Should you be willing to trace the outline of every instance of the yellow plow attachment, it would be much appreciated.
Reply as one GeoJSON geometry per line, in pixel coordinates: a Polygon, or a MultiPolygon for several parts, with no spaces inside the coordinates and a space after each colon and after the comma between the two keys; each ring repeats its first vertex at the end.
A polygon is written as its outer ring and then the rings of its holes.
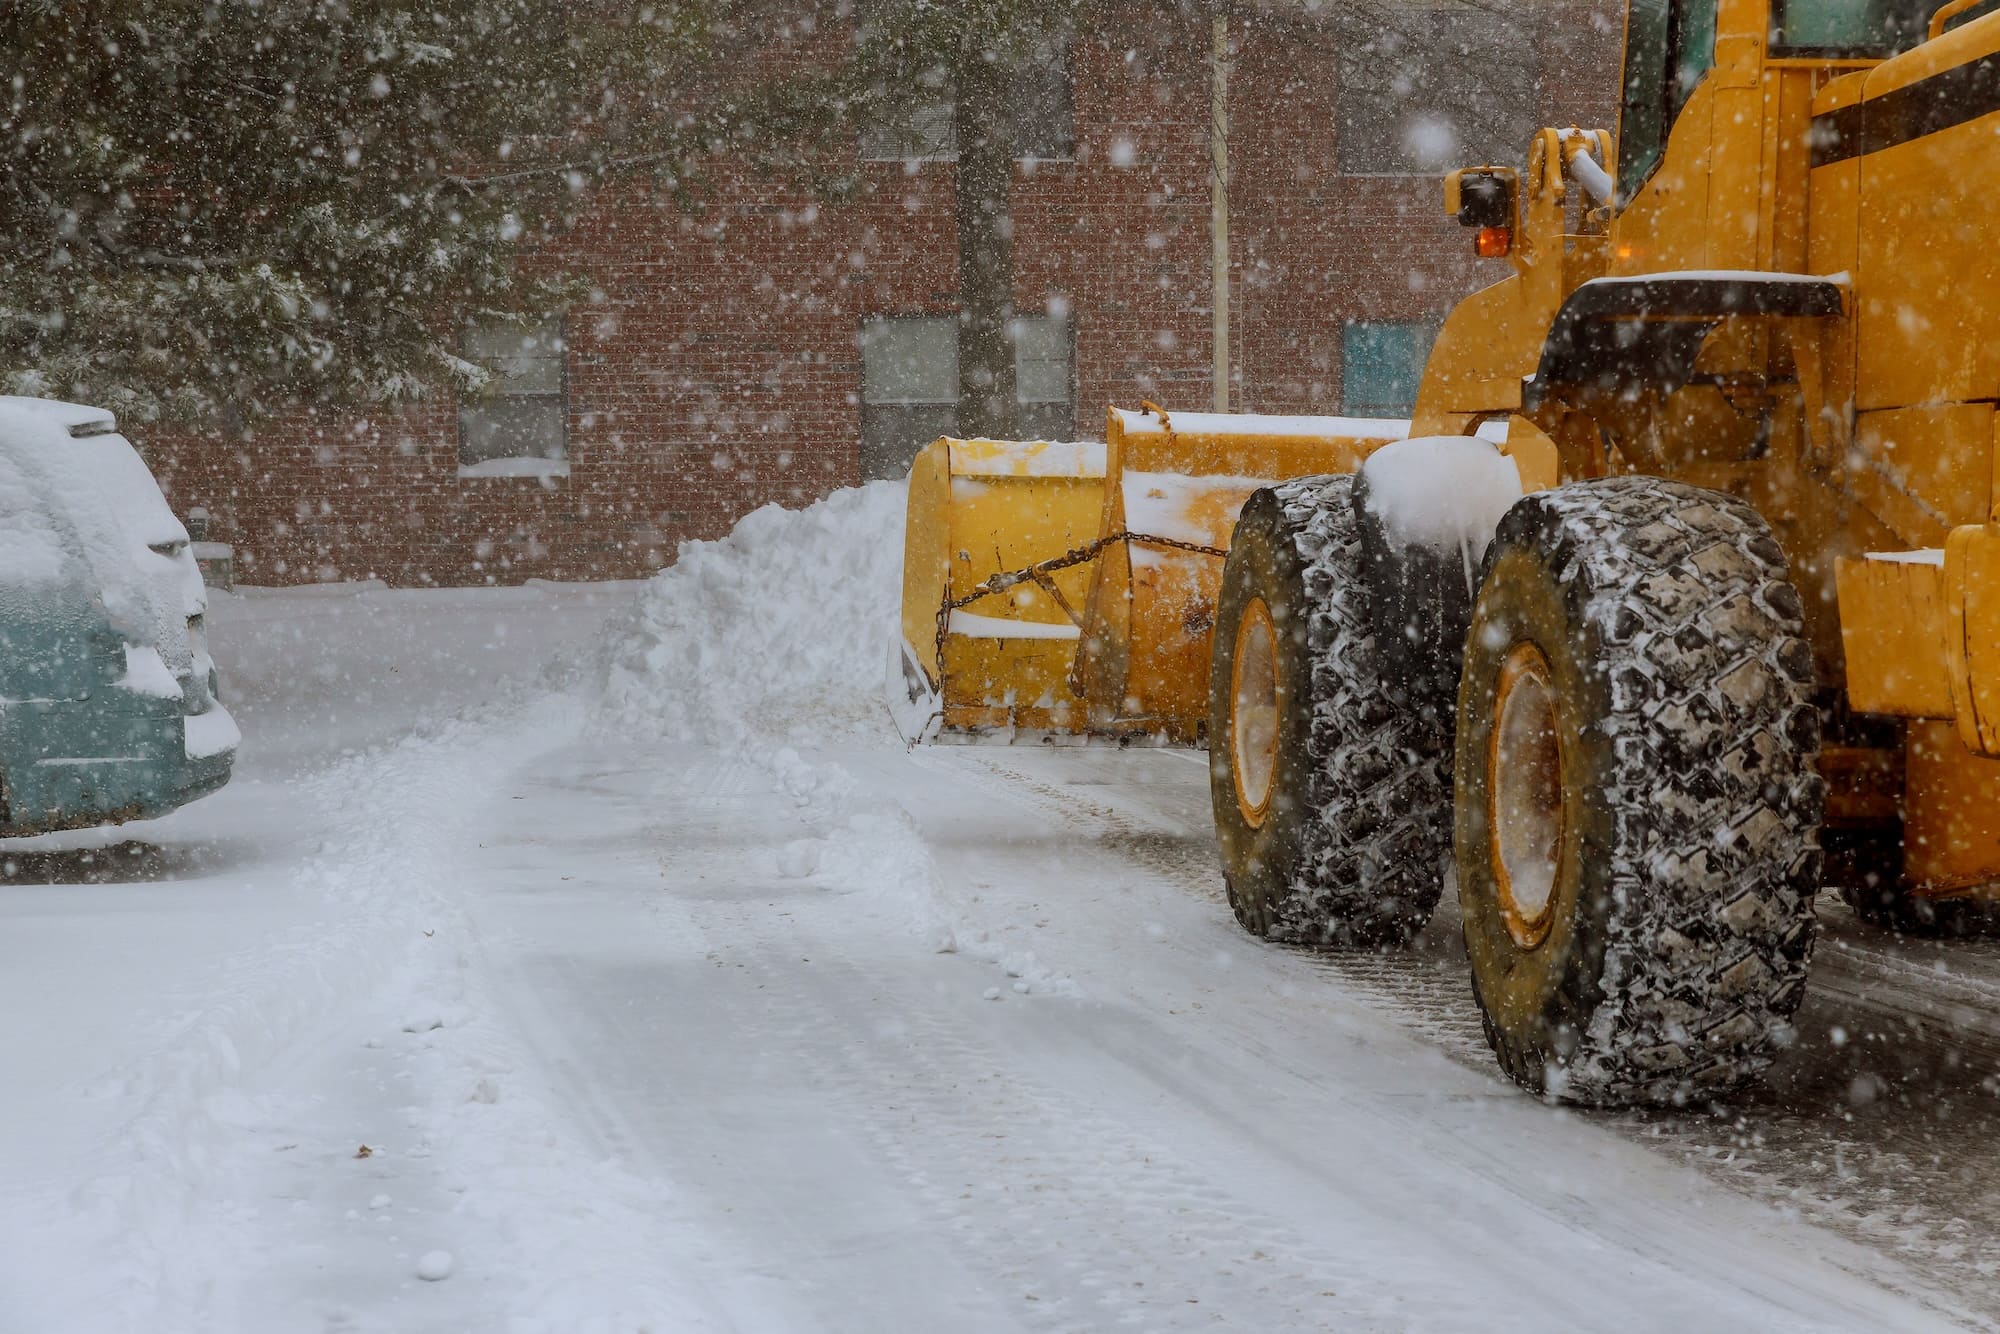
{"type": "Polygon", "coordinates": [[[925,741],[948,735],[1092,734],[1186,742],[1198,740],[1206,720],[1210,639],[1222,564],[1240,508],[1254,490],[1288,478],[1351,471],[1376,447],[1408,435],[1408,423],[1394,420],[1169,413],[1149,405],[1139,412],[1110,410],[1106,445],[939,440],[920,453],[910,473],[899,668],[890,684],[890,707],[906,740],[925,741]]]}
{"type": "Polygon", "coordinates": [[[1046,561],[1095,536],[1104,506],[1105,446],[1094,443],[1027,443],[943,438],[921,450],[910,473],[905,545],[900,671],[890,685],[890,704],[900,730],[909,741],[932,740],[941,732],[977,733],[1020,728],[1045,732],[1080,731],[1085,712],[1066,684],[1080,634],[1075,613],[1087,596],[1088,571],[1078,565],[966,601],[968,593],[992,578],[1046,561]]]}

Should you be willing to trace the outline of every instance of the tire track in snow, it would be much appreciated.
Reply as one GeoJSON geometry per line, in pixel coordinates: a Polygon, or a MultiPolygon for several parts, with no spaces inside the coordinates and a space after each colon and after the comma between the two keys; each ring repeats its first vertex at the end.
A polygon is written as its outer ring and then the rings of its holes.
{"type": "MultiPolygon", "coordinates": [[[[1696,1168],[1738,1192],[1896,1257],[1916,1274],[1971,1302],[1987,1327],[2000,1328],[2000,1302],[1986,1282],[2000,1273],[2000,1194],[1987,1187],[2000,1173],[2000,1080],[2000,1041],[1988,1036],[1989,1024],[1949,1029],[1951,1012],[1921,992],[1925,971],[1896,947],[1843,936],[1824,987],[1825,940],[1800,1018],[1800,1054],[1774,1070],[1771,1085],[1726,1108],[1570,1113],[1696,1168]]],[[[1357,1001],[1393,1020],[1468,1069],[1501,1083],[1483,1033],[1459,937],[1455,902],[1450,897],[1410,950],[1379,954],[1295,950],[1357,1001]]],[[[1002,790],[1060,821],[1069,832],[1227,911],[1210,831],[1182,831],[1030,772],[999,749],[945,752],[1000,779],[1002,790]]],[[[1962,965],[1946,1002],[1964,1009],[1990,985],[1962,965]]],[[[2000,947],[1975,945],[1969,962],[2000,957],[2000,947]]],[[[1120,785],[1092,777],[1081,786],[1116,793],[1120,785]]]]}
{"type": "MultiPolygon", "coordinates": [[[[1085,1332],[1127,1326],[1155,1329],[1315,1329],[1399,1327],[1398,1300],[1381,1292],[1380,1274],[1393,1268],[1392,1258],[1328,1255],[1126,1123],[1036,1076],[1005,1030],[1038,997],[1001,1007],[976,998],[984,969],[964,957],[915,955],[901,933],[882,930],[885,904],[860,891],[793,894],[686,892],[698,876],[728,884],[759,881],[756,855],[719,864],[713,850],[733,844],[754,848],[760,816],[716,798],[711,780],[693,771],[666,801],[657,822],[671,916],[695,930],[727,963],[704,980],[712,1000],[719,993],[733,1045],[754,1053],[755,1069],[809,1092],[814,1112],[828,1130],[866,1146],[874,1179],[889,1182],[926,1221],[922,1229],[974,1272],[999,1327],[1085,1332]]],[[[620,1137],[625,1146],[662,1142],[655,1124],[620,1137]]],[[[719,1097],[730,1106],[736,1077],[717,1071],[719,1097]]],[[[767,1186],[746,1168],[745,1204],[767,1186]]],[[[819,1256],[802,1263],[799,1286],[811,1288],[819,1256]]]]}
{"type": "MultiPolygon", "coordinates": [[[[769,1061],[796,1071],[830,1120],[857,1131],[962,1258],[988,1277],[1011,1322],[1025,1329],[1081,1332],[1128,1326],[1156,1329],[1325,1329],[1398,1327],[1387,1302],[1367,1297],[1378,1281],[1365,1265],[1326,1254],[1244,1201],[1220,1190],[1164,1147],[1031,1075],[1018,1052],[976,1035],[936,997],[888,993],[888,971],[827,951],[828,938],[810,927],[793,935],[757,906],[712,902],[698,906],[704,931],[717,940],[751,941],[738,981],[757,992],[764,1020],[750,1037],[769,1061]],[[873,992],[885,1017],[855,1014],[841,1000],[873,992]],[[811,949],[810,970],[788,962],[811,949]]],[[[958,972],[965,962],[946,959],[941,967],[958,972]]]]}

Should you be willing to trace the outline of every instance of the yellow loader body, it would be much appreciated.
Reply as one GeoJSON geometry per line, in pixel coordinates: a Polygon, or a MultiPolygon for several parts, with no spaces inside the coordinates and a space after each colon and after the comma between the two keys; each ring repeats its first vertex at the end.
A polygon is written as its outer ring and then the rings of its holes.
{"type": "MultiPolygon", "coordinates": [[[[1682,40],[1701,4],[1670,0],[1682,37],[1646,36],[1636,7],[1628,23],[1623,137],[1542,130],[1512,188],[1512,275],[1461,303],[1446,322],[1422,381],[1413,424],[1417,434],[1458,432],[1479,421],[1512,418],[1515,440],[1546,440],[1544,484],[1631,472],[1667,476],[1749,499],[1776,530],[1802,594],[1820,678],[1847,715],[1910,719],[1899,743],[1857,726],[1825,748],[1829,826],[1903,828],[1904,885],[1916,895],[2000,897],[2000,464],[1994,405],[2000,398],[2000,282],[1990,262],[2000,238],[1987,184],[2000,168],[2000,14],[1911,3],[1901,38],[1867,50],[1828,41],[1848,10],[1754,0],[1712,2],[1709,45],[1677,52],[1650,111],[1641,96],[1646,41],[1682,40]],[[1600,365],[1600,383],[1556,377],[1589,289],[1650,278],[1715,279],[1742,292],[1775,292],[1788,280],[1817,279],[1842,293],[1836,310],[1802,315],[1800,306],[1709,311],[1696,359],[1668,375],[1642,357],[1600,365]],[[1618,177],[1616,199],[1595,201],[1578,188],[1577,150],[1592,150],[1618,177]],[[1635,107],[1661,124],[1657,149],[1642,143],[1635,107]],[[1807,15],[1790,41],[1789,12],[1807,15]]],[[[1620,329],[1667,347],[1661,328],[1687,311],[1635,311],[1620,329]]],[[[1446,208],[1456,213],[1465,178],[1502,169],[1453,173],[1446,208]]],[[[1892,30],[1880,14],[1862,37],[1892,30]]]]}

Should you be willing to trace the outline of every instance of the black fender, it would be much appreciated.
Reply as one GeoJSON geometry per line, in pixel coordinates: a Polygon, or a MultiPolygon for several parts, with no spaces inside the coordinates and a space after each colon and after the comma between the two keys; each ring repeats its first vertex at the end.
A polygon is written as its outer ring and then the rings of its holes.
{"type": "Polygon", "coordinates": [[[1448,737],[1453,722],[1463,653],[1486,550],[1502,517],[1522,493],[1518,468],[1492,442],[1476,437],[1430,437],[1395,442],[1375,452],[1361,465],[1352,492],[1361,545],[1361,567],[1378,671],[1397,685],[1407,704],[1433,715],[1448,737]]]}
{"type": "Polygon", "coordinates": [[[1597,279],[1577,287],[1563,303],[1549,329],[1536,373],[1523,387],[1523,409],[1530,412],[1549,399],[1604,397],[1645,385],[1670,394],[1691,382],[1695,361],[1710,332],[1725,322],[1745,319],[1834,318],[1844,312],[1844,284],[1832,279],[1807,275],[1714,271],[1597,279]]]}

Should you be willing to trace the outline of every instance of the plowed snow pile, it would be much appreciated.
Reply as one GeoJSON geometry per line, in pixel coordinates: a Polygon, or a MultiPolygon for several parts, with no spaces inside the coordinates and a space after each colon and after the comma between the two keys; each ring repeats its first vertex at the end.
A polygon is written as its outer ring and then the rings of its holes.
{"type": "Polygon", "coordinates": [[[650,581],[630,622],[610,629],[604,665],[602,723],[611,730],[723,745],[757,735],[782,737],[797,728],[801,740],[843,730],[894,735],[880,695],[898,616],[906,486],[896,481],[842,490],[801,511],[768,505],[744,517],[726,539],[682,544],[677,563],[650,581]]]}

